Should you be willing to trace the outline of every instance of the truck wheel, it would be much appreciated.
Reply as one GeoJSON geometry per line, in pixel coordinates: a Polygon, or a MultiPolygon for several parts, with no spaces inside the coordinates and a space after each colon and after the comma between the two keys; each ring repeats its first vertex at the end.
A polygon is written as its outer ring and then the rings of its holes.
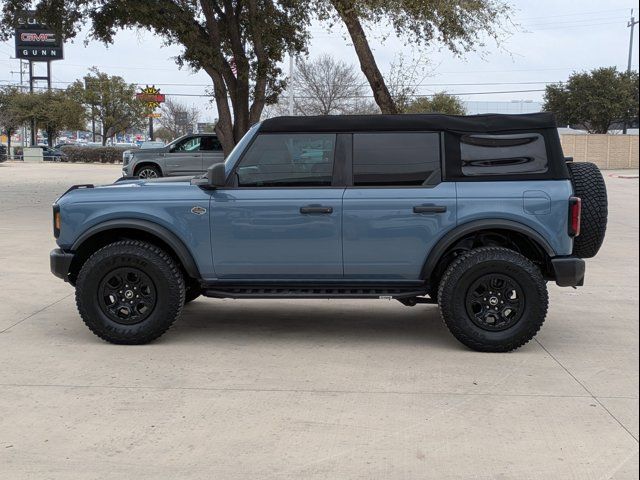
{"type": "Polygon", "coordinates": [[[157,167],[148,165],[150,166],[144,166],[138,169],[134,175],[139,178],[144,179],[157,178],[162,177],[162,173],[157,167]]]}
{"type": "Polygon", "coordinates": [[[474,350],[488,352],[506,352],[519,348],[533,338],[541,327],[545,319],[548,307],[548,295],[545,282],[539,269],[529,260],[518,253],[508,249],[497,247],[483,247],[471,251],[456,259],[447,269],[441,281],[438,296],[442,318],[450,331],[460,342],[474,350]]]}
{"type": "Polygon", "coordinates": [[[604,240],[607,225],[608,205],[606,185],[599,169],[595,164],[586,162],[568,162],[567,166],[569,171],[575,195],[582,199],[581,233],[574,240],[573,254],[581,258],[592,258],[597,254],[604,240]]]}
{"type": "Polygon", "coordinates": [[[184,280],[177,264],[167,253],[152,244],[135,240],[123,240],[108,245],[95,252],[82,266],[76,282],[76,301],[79,312],[84,322],[94,334],[109,342],[119,344],[142,344],[147,343],[161,336],[173,323],[179,315],[184,304],[185,292],[184,280]]]}

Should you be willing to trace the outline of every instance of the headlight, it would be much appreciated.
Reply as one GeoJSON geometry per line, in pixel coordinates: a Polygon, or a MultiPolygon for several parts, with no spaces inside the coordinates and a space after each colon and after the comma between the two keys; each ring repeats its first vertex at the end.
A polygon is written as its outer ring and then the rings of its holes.
{"type": "Polygon", "coordinates": [[[130,161],[133,157],[133,155],[131,152],[127,151],[126,151],[124,152],[123,153],[123,166],[126,166],[130,161]]]}

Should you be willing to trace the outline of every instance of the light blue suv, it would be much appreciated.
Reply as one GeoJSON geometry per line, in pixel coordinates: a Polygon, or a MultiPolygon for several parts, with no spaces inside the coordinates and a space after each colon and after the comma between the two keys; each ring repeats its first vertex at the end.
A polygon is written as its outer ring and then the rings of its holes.
{"type": "Polygon", "coordinates": [[[603,242],[607,217],[607,197],[603,179],[596,166],[563,158],[554,118],[548,114],[456,117],[439,115],[285,117],[270,119],[252,127],[224,162],[210,167],[204,176],[180,179],[126,180],[105,186],[74,186],[54,203],[54,232],[59,248],[51,253],[51,272],[76,286],[77,309],[87,326],[99,337],[117,344],[142,344],[158,338],[178,319],[184,304],[201,295],[216,298],[350,298],[395,299],[408,306],[436,302],[450,331],[465,345],[480,351],[509,351],[522,346],[536,334],[545,319],[548,303],[546,281],[573,287],[583,285],[586,258],[594,256],[603,242]]]}

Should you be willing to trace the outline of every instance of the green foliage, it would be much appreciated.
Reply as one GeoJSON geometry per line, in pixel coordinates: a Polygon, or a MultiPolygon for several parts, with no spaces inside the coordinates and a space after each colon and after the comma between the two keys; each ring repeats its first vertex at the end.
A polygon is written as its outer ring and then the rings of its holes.
{"type": "Polygon", "coordinates": [[[546,86],[544,110],[554,112],[560,125],[578,125],[582,126],[591,133],[607,133],[613,123],[631,120],[638,117],[639,93],[638,72],[620,72],[614,67],[596,69],[590,72],[575,73],[571,75],[566,83],[546,86]]]}
{"type": "Polygon", "coordinates": [[[402,113],[439,113],[453,115],[466,115],[466,110],[460,98],[454,95],[451,95],[445,92],[439,92],[430,97],[421,97],[413,100],[412,99],[402,113]]]}
{"type": "Polygon", "coordinates": [[[83,106],[66,92],[57,90],[28,93],[22,92],[14,87],[0,92],[0,123],[5,131],[14,131],[21,125],[35,119],[36,127],[45,131],[49,140],[49,144],[52,145],[60,131],[68,129],[73,130],[84,128],[85,123],[84,110],[83,106]]]}
{"type": "Polygon", "coordinates": [[[122,160],[122,155],[125,150],[129,150],[131,148],[115,147],[89,147],[67,146],[63,146],[62,151],[66,156],[64,161],[82,163],[120,163],[122,160]]]}
{"type": "Polygon", "coordinates": [[[136,85],[126,83],[122,77],[109,75],[100,71],[96,68],[92,68],[90,74],[85,77],[84,81],[78,80],[67,89],[68,93],[84,105],[88,118],[95,118],[101,126],[103,146],[107,140],[132,128],[143,127],[147,108],[135,97],[136,91],[136,85]]]}

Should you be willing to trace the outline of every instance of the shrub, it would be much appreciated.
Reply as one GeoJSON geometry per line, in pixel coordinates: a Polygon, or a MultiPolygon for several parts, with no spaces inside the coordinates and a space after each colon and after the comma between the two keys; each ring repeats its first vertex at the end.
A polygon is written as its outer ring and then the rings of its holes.
{"type": "Polygon", "coordinates": [[[61,149],[66,156],[65,160],[69,162],[100,163],[122,163],[122,153],[131,148],[115,147],[91,147],[69,146],[63,146],[61,149]]]}

